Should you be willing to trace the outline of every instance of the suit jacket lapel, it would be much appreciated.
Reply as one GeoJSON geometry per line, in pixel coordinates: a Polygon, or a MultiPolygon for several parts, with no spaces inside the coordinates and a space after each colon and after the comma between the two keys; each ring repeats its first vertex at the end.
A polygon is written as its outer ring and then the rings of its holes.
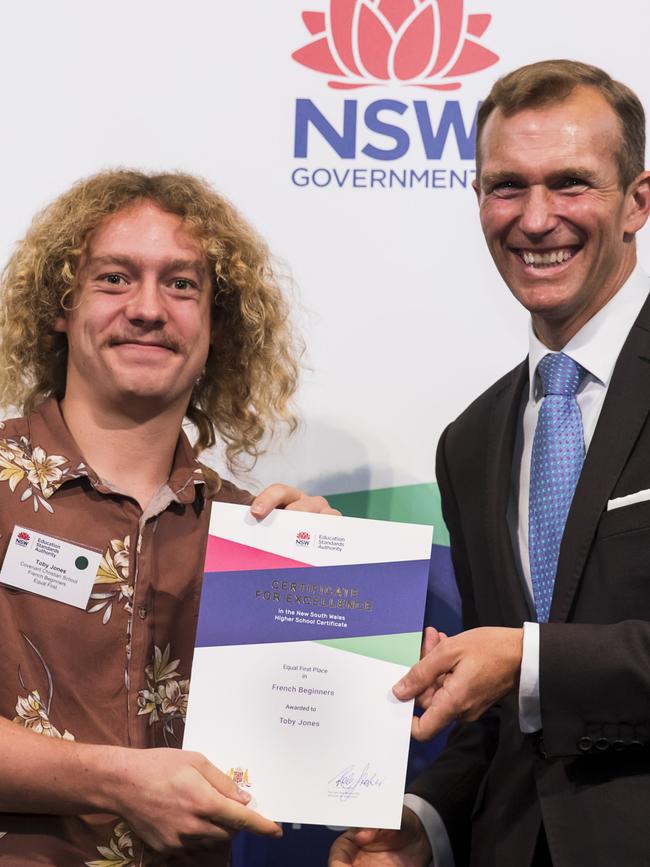
{"type": "Polygon", "coordinates": [[[505,624],[515,626],[532,617],[516,564],[507,520],[508,506],[510,498],[516,433],[520,415],[522,392],[528,381],[528,364],[527,359],[506,378],[502,389],[495,397],[488,432],[488,451],[486,489],[486,513],[485,517],[496,589],[505,624]]]}
{"type": "Polygon", "coordinates": [[[645,303],[620,353],[569,512],[560,551],[550,616],[552,621],[563,621],[567,619],[590,550],[597,526],[608,500],[650,410],[650,297],[645,303]]]}

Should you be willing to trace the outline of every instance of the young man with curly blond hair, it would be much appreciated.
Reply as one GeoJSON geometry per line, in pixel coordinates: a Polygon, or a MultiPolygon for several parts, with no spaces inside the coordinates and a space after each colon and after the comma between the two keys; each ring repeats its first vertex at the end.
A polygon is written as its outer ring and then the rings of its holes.
{"type": "Polygon", "coordinates": [[[18,407],[25,415],[5,422],[0,433],[0,556],[4,559],[15,526],[101,552],[101,562],[86,610],[11,587],[11,574],[0,588],[0,621],[3,637],[0,674],[0,864],[133,865],[157,863],[227,864],[229,838],[239,829],[279,836],[281,829],[246,806],[248,796],[201,755],[179,751],[188,694],[194,630],[211,499],[249,504],[261,518],[275,506],[329,512],[327,502],[282,485],[272,486],[255,499],[195,460],[202,450],[220,440],[231,468],[244,456],[255,460],[266,434],[279,422],[296,426],[288,404],[297,384],[297,349],[288,325],[288,311],[266,247],[234,209],[203,182],[188,175],[113,171],[83,180],[39,214],[5,269],[0,300],[0,405],[18,407]],[[192,449],[182,429],[183,419],[193,421],[199,435],[192,449]]]}

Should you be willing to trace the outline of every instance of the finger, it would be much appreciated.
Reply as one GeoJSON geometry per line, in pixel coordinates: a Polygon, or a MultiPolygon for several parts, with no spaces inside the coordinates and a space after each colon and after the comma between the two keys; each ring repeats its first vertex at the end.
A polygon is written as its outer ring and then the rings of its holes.
{"type": "Polygon", "coordinates": [[[334,516],[340,516],[341,514],[338,510],[332,509],[329,505],[328,501],[322,496],[304,496],[290,503],[286,507],[287,510],[307,512],[313,513],[328,514],[334,516]]]}
{"type": "Polygon", "coordinates": [[[366,847],[374,843],[380,831],[376,829],[352,829],[348,832],[358,848],[366,847]]]}
{"type": "Polygon", "coordinates": [[[355,845],[367,852],[377,852],[392,851],[398,849],[401,832],[396,830],[376,829],[363,829],[356,832],[353,836],[355,845]]]}
{"type": "Polygon", "coordinates": [[[349,832],[335,840],[330,852],[328,863],[328,867],[352,867],[358,848],[350,838],[349,832]]]}
{"type": "Polygon", "coordinates": [[[442,688],[446,679],[450,673],[446,673],[436,678],[435,682],[421,693],[415,697],[416,704],[425,709],[429,707],[437,691],[442,688]]]}
{"type": "Polygon", "coordinates": [[[422,693],[416,697],[415,701],[417,705],[423,709],[427,709],[430,705],[432,701],[435,694],[436,689],[432,687],[427,689],[422,693]]]}
{"type": "Polygon", "coordinates": [[[264,518],[275,508],[282,508],[305,496],[301,490],[282,484],[272,484],[263,490],[253,501],[250,508],[252,514],[257,518],[264,518]]]}
{"type": "Polygon", "coordinates": [[[184,847],[191,848],[203,848],[210,847],[220,842],[224,842],[232,839],[235,834],[233,830],[222,827],[206,819],[196,819],[196,830],[191,834],[179,835],[179,840],[184,847]]]}
{"type": "Polygon", "coordinates": [[[421,648],[420,658],[424,658],[429,652],[431,652],[438,642],[438,636],[439,634],[434,627],[429,626],[425,628],[421,648]]]}
{"type": "Polygon", "coordinates": [[[436,702],[434,696],[434,699],[422,715],[413,717],[411,732],[413,738],[418,741],[428,741],[450,724],[458,720],[459,716],[458,709],[449,701],[440,701],[436,702]]]}
{"type": "Polygon", "coordinates": [[[250,794],[236,784],[230,777],[215,766],[200,754],[196,754],[199,758],[197,768],[211,786],[224,796],[239,802],[245,805],[250,802],[251,798],[250,794]]]}
{"type": "Polygon", "coordinates": [[[409,700],[422,693],[428,688],[435,684],[437,679],[451,670],[452,665],[448,654],[444,652],[449,642],[447,641],[440,644],[411,668],[409,672],[393,687],[393,694],[401,701],[409,700]]]}
{"type": "Polygon", "coordinates": [[[245,831],[260,835],[268,835],[278,838],[283,836],[282,828],[277,824],[259,814],[253,810],[227,798],[220,798],[213,811],[208,817],[220,828],[230,829],[236,832],[245,831]]]}

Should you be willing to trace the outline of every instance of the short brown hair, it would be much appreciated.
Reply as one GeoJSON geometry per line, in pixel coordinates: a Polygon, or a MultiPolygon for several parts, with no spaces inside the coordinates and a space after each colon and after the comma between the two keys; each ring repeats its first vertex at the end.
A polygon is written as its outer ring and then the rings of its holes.
{"type": "Polygon", "coordinates": [[[645,168],[645,114],[642,104],[634,92],[627,86],[613,79],[603,69],[581,62],[561,59],[538,62],[521,67],[497,80],[478,111],[476,134],[476,148],[477,178],[480,178],[480,143],[481,135],[488,117],[498,107],[507,118],[526,108],[537,108],[566,99],[580,85],[595,88],[613,109],[620,123],[621,144],[615,156],[619,167],[621,188],[625,189],[645,168]]]}
{"type": "Polygon", "coordinates": [[[79,182],[39,213],[7,264],[0,287],[0,404],[28,411],[49,395],[62,397],[66,387],[67,336],[53,331],[53,323],[63,313],[77,285],[77,270],[90,236],[103,220],[141,201],[150,201],[165,211],[178,215],[201,243],[210,264],[214,294],[213,325],[218,334],[217,346],[211,345],[203,375],[195,386],[185,415],[198,427],[197,453],[215,443],[217,434],[224,443],[228,465],[236,466],[243,455],[254,459],[262,452],[265,435],[279,422],[286,422],[293,431],[297,422],[290,408],[298,377],[298,360],[301,348],[291,329],[288,306],[280,277],[265,243],[227,200],[198,178],[184,173],[149,174],[141,171],[119,170],[103,172],[79,182]]]}

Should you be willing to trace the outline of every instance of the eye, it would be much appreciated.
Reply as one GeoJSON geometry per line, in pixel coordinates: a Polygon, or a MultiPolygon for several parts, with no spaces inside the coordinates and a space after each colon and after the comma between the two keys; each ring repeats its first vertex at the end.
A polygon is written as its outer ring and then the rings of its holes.
{"type": "Polygon", "coordinates": [[[559,180],[557,187],[561,190],[574,191],[580,190],[588,186],[587,181],[583,178],[572,176],[567,176],[559,180]]]}
{"type": "Polygon", "coordinates": [[[126,278],[122,275],[118,273],[110,272],[112,273],[103,274],[98,277],[98,281],[106,283],[110,286],[115,287],[125,286],[127,282],[126,278]]]}
{"type": "Polygon", "coordinates": [[[489,187],[488,192],[490,194],[505,198],[516,195],[524,186],[520,183],[511,179],[497,181],[489,187]]]}
{"type": "Polygon", "coordinates": [[[180,278],[173,278],[168,285],[170,290],[180,298],[196,298],[200,292],[199,286],[195,280],[188,278],[178,277],[180,278]]]}

